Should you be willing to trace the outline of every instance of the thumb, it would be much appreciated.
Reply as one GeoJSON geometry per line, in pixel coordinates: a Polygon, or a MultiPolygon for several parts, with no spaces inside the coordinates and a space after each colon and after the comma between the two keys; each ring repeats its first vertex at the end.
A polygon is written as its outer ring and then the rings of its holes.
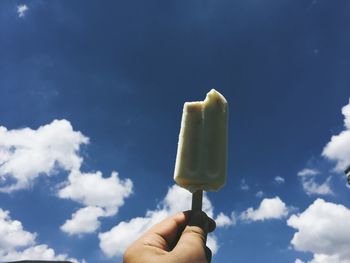
{"type": "MultiPolygon", "coordinates": [[[[206,238],[209,231],[210,220],[207,215],[203,211],[192,213],[188,224],[185,228],[177,244],[171,253],[175,254],[177,259],[183,258],[184,260],[183,262],[207,262],[208,250],[206,246],[206,238]]],[[[179,262],[182,262],[180,259],[179,262]]]]}

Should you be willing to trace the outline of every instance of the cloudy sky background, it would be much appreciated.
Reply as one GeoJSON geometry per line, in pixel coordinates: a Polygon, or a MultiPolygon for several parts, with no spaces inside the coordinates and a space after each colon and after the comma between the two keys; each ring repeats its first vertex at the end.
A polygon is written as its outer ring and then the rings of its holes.
{"type": "Polygon", "coordinates": [[[0,261],[24,259],[67,259],[77,262],[121,262],[121,254],[130,243],[153,224],[174,213],[190,209],[191,195],[173,183],[173,174],[182,107],[185,101],[202,100],[210,89],[215,88],[230,102],[228,184],[218,192],[205,194],[204,210],[217,221],[218,228],[208,239],[208,244],[215,254],[212,262],[231,262],[350,263],[350,194],[343,171],[350,162],[350,4],[347,0],[259,1],[252,0],[186,1],[165,2],[161,1],[9,1],[0,1],[0,261]]]}

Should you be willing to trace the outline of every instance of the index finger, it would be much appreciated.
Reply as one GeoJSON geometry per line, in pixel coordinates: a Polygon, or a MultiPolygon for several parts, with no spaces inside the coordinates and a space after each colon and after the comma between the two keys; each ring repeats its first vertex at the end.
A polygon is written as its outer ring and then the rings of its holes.
{"type": "Polygon", "coordinates": [[[168,248],[174,243],[178,240],[179,236],[185,227],[188,223],[190,218],[191,211],[186,211],[174,215],[166,219],[155,225],[149,230],[147,231],[146,235],[149,234],[154,234],[160,237],[165,241],[168,248]]]}

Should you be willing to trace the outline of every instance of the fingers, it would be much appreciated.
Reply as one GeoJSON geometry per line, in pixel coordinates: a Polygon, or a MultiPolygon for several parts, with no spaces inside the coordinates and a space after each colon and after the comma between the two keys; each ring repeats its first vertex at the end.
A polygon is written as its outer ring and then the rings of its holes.
{"type": "Polygon", "coordinates": [[[178,257],[187,257],[192,258],[197,260],[192,262],[211,262],[211,253],[210,249],[206,246],[206,241],[207,233],[212,232],[215,228],[215,224],[214,220],[210,219],[204,212],[197,212],[192,214],[189,220],[188,224],[185,228],[177,244],[173,250],[173,253],[178,257]]]}
{"type": "MultiPolygon", "coordinates": [[[[157,246],[163,249],[168,250],[173,247],[173,244],[176,243],[180,235],[185,227],[188,223],[190,216],[190,211],[186,211],[177,214],[166,219],[157,224],[150,229],[145,235],[151,238],[152,243],[157,243],[157,246]],[[156,240],[158,242],[152,242],[156,240]]],[[[148,237],[147,239],[149,242],[150,240],[148,237]]]]}
{"type": "MultiPolygon", "coordinates": [[[[172,260],[175,262],[189,262],[198,263],[211,262],[212,253],[206,245],[207,234],[215,229],[216,225],[213,219],[209,218],[204,212],[199,212],[185,211],[168,218],[159,223],[154,226],[130,246],[123,257],[128,258],[127,256],[139,254],[138,250],[142,251],[148,255],[152,254],[159,256],[165,256],[172,260]]],[[[158,262],[155,260],[151,260],[148,262],[158,262]]]]}
{"type": "Polygon", "coordinates": [[[206,232],[204,233],[209,233],[214,231],[216,227],[216,224],[214,220],[206,215],[204,212],[201,211],[194,214],[191,214],[191,216],[189,220],[189,226],[197,226],[201,228],[206,232]]]}
{"type": "Polygon", "coordinates": [[[192,214],[192,211],[188,210],[190,211],[185,211],[174,215],[168,218],[153,226],[148,232],[152,232],[157,234],[163,237],[168,243],[172,243],[176,238],[176,234],[179,233],[181,234],[187,224],[190,226],[197,226],[203,229],[207,233],[214,231],[216,227],[215,221],[209,217],[203,212],[197,212],[196,214],[192,214]]]}

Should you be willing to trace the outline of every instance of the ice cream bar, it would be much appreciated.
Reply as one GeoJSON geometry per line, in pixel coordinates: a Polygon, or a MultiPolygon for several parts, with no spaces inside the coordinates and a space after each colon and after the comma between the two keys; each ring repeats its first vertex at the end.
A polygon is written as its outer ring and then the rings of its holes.
{"type": "Polygon", "coordinates": [[[198,190],[215,191],[222,187],[225,183],[226,179],[227,165],[227,143],[228,105],[226,99],[216,90],[212,89],[207,95],[204,101],[190,102],[186,102],[184,106],[178,144],[177,154],[175,168],[174,179],[178,185],[187,189],[193,193],[198,192],[198,190]]]}

